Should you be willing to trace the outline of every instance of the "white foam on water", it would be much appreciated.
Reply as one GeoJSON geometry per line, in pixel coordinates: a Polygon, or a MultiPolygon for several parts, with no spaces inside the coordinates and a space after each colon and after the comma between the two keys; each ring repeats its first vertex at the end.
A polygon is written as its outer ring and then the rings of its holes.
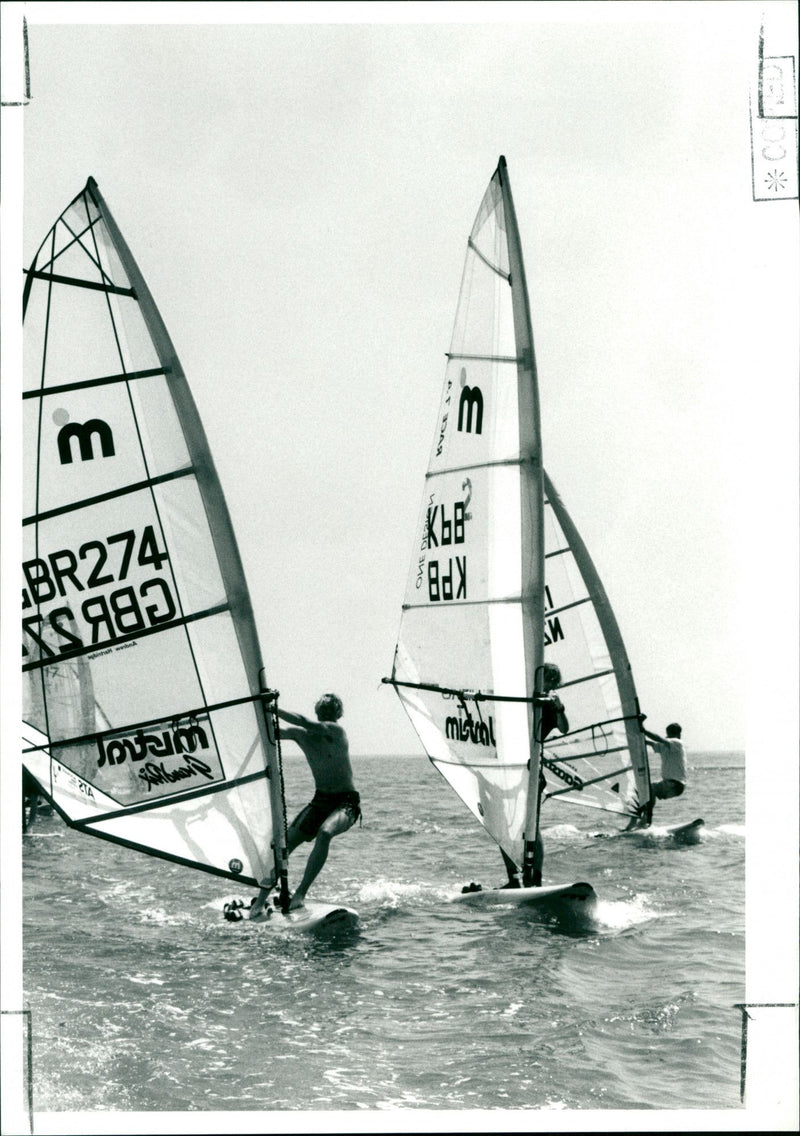
{"type": "Polygon", "coordinates": [[[541,830],[543,839],[569,840],[582,839],[586,838],[584,833],[574,825],[567,823],[560,823],[541,830]]]}
{"type": "Polygon", "coordinates": [[[411,902],[416,902],[424,897],[430,901],[433,898],[444,898],[449,894],[445,891],[436,892],[422,883],[407,883],[386,879],[376,879],[361,885],[358,892],[358,901],[365,903],[374,903],[384,906],[394,907],[403,906],[411,902]]]}
{"type": "Polygon", "coordinates": [[[631,900],[615,901],[599,899],[593,919],[594,922],[608,928],[618,931],[641,925],[660,917],[664,913],[656,913],[650,907],[646,896],[641,895],[631,900]]]}
{"type": "Polygon", "coordinates": [[[724,824],[719,826],[715,829],[711,830],[712,833],[720,833],[745,838],[746,834],[746,828],[744,824],[724,824]]]}

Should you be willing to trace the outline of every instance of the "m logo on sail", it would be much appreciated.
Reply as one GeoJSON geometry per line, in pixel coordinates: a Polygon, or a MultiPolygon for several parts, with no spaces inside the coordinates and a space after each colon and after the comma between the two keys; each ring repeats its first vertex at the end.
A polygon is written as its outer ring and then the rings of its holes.
{"type": "Polygon", "coordinates": [[[475,433],[480,435],[482,431],[483,409],[483,397],[480,388],[463,385],[459,402],[458,425],[458,432],[472,432],[473,410],[475,415],[475,433]]]}
{"type": "Polygon", "coordinates": [[[57,436],[58,449],[61,464],[71,464],[73,460],[73,439],[77,438],[80,457],[83,462],[95,459],[94,440],[98,440],[102,457],[109,457],[115,454],[113,434],[108,424],[103,420],[96,418],[83,423],[68,423],[62,427],[57,436]]]}

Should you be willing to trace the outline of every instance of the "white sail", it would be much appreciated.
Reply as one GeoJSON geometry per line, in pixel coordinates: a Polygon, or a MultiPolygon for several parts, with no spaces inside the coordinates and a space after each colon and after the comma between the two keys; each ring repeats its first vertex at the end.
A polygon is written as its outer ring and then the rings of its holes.
{"type": "Polygon", "coordinates": [[[94,181],[90,180],[47,234],[27,274],[25,289],[23,659],[26,720],[48,743],[25,746],[24,764],[68,823],[88,833],[242,882],[257,882],[272,864],[271,843],[282,865],[285,824],[276,745],[259,695],[262,664],[243,569],[205,435],[175,350],[143,279],[94,181]]]}
{"type": "Polygon", "coordinates": [[[569,720],[569,731],[565,736],[553,731],[545,741],[543,763],[547,785],[544,798],[632,815],[650,798],[649,767],[638,702],[630,664],[613,610],[588,552],[557,491],[545,472],[545,660],[559,666],[563,680],[559,692],[569,720]]]}
{"type": "Polygon", "coordinates": [[[519,238],[505,161],[502,157],[487,189],[469,237],[459,301],[412,558],[391,680],[432,762],[505,852],[519,864],[536,831],[540,746],[532,696],[542,662],[544,559],[542,472],[538,397],[528,301],[519,238]]]}

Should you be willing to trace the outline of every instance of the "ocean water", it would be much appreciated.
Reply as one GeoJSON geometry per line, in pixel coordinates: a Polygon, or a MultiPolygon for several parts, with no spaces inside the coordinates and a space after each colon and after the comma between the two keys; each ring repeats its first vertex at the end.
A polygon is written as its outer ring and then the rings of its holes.
{"type": "MultiPolygon", "coordinates": [[[[356,757],[352,764],[364,807],[363,825],[337,838],[311,896],[346,903],[360,911],[359,927],[329,941],[221,919],[218,905],[234,885],[69,831],[56,816],[39,818],[23,840],[24,1000],[31,1011],[33,1106],[45,1130],[59,1132],[57,1112],[245,1112],[315,1110],[497,1110],[739,1109],[741,1018],[735,1003],[744,1001],[744,755],[690,754],[690,783],[683,798],[661,804],[655,820],[664,824],[705,817],[701,844],[681,847],[665,838],[595,839],[591,832],[622,827],[601,813],[547,803],[543,815],[545,883],[589,880],[601,898],[596,922],[582,930],[543,921],[519,909],[476,910],[443,902],[466,882],[498,885],[505,877],[496,848],[424,757],[356,757]]],[[[299,809],[311,793],[311,777],[301,756],[284,755],[289,810],[299,809]]],[[[146,1131],[188,1131],[153,1117],[146,1131]]],[[[293,856],[292,878],[298,879],[308,845],[293,856]]]]}

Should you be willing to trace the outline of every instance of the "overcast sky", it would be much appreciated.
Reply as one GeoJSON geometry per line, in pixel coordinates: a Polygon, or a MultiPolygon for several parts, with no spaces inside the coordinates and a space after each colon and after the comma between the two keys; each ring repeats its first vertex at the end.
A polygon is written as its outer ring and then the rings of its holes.
{"type": "Polygon", "coordinates": [[[153,292],[193,388],[231,511],[252,595],[268,676],[286,707],[308,712],[323,689],[340,692],[354,753],[422,752],[385,675],[389,674],[460,280],[466,237],[500,153],[507,158],[526,260],[540,381],[545,464],[589,547],[618,617],[650,728],[680,720],[689,749],[744,749],[748,655],[759,654],[771,668],[784,649],[776,623],[794,620],[796,607],[776,604],[780,560],[791,559],[796,516],[792,509],[796,374],[796,201],[752,201],[749,109],[763,9],[776,29],[794,4],[711,3],[514,4],[511,24],[503,5],[169,5],[28,4],[32,100],[24,117],[24,259],[27,264],[50,225],[91,174],[95,177],[153,292]],[[156,24],[177,9],[180,18],[250,23],[156,24]],[[374,23],[410,17],[444,22],[374,23]]]}

